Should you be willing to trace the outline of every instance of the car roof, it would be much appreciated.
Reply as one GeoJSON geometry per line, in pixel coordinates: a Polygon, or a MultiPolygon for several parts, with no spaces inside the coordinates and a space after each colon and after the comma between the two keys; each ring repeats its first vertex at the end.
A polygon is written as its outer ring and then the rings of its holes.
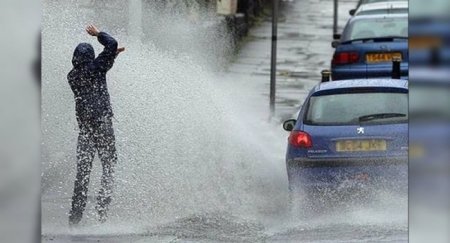
{"type": "Polygon", "coordinates": [[[367,4],[381,2],[389,2],[404,1],[409,1],[407,0],[376,0],[372,2],[369,1],[371,0],[365,0],[367,1],[361,0],[358,2],[362,4],[367,4]]]}
{"type": "Polygon", "coordinates": [[[375,14],[373,15],[358,15],[351,18],[350,18],[349,22],[354,22],[363,19],[384,19],[401,18],[408,18],[408,14],[375,14]]]}
{"type": "Polygon", "coordinates": [[[313,92],[317,92],[327,90],[339,89],[360,88],[391,88],[408,89],[408,81],[399,79],[354,79],[350,80],[344,80],[325,82],[319,84],[315,88],[313,92]]]}
{"type": "Polygon", "coordinates": [[[365,4],[360,6],[358,9],[357,13],[365,11],[373,10],[390,9],[395,9],[408,8],[408,1],[396,1],[392,2],[378,2],[365,4]]]}

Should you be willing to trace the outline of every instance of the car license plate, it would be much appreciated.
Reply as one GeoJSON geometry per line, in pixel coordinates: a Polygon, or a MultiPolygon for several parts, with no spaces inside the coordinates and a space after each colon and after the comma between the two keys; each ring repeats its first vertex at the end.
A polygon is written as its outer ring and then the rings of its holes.
{"type": "Polygon", "coordinates": [[[425,152],[425,150],[423,146],[416,144],[410,144],[409,149],[409,154],[410,158],[416,159],[417,158],[422,158],[424,156],[425,152]]]}
{"type": "Polygon", "coordinates": [[[349,152],[370,151],[385,151],[387,148],[387,144],[385,140],[374,139],[372,140],[349,140],[337,141],[336,144],[336,151],[339,152],[349,152]]]}
{"type": "Polygon", "coordinates": [[[366,54],[366,62],[369,63],[388,62],[392,62],[392,60],[397,59],[402,60],[402,54],[397,52],[393,52],[395,53],[374,53],[366,54]]]}
{"type": "Polygon", "coordinates": [[[422,36],[424,37],[411,37],[408,42],[409,48],[414,49],[426,49],[437,48],[442,46],[442,40],[439,38],[427,36],[422,36]]]}

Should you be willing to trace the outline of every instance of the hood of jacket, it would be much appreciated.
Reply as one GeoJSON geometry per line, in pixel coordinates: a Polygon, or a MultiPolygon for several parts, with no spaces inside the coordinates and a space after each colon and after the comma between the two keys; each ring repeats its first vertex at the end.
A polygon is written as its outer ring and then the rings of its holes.
{"type": "Polygon", "coordinates": [[[95,53],[94,49],[91,44],[87,43],[80,43],[76,48],[73,55],[72,62],[73,66],[76,67],[86,63],[92,62],[95,58],[95,53]]]}

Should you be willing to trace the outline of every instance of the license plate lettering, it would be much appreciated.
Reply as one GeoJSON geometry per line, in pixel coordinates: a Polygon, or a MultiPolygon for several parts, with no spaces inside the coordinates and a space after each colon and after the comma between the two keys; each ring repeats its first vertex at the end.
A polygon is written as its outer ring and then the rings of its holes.
{"type": "Polygon", "coordinates": [[[366,62],[369,63],[387,62],[391,62],[395,59],[403,60],[402,59],[402,54],[400,53],[369,53],[371,54],[366,54],[366,62]]]}
{"type": "Polygon", "coordinates": [[[387,149],[387,145],[385,140],[375,139],[371,140],[348,140],[340,141],[336,142],[336,151],[339,152],[349,152],[368,151],[384,151],[387,149]]]}

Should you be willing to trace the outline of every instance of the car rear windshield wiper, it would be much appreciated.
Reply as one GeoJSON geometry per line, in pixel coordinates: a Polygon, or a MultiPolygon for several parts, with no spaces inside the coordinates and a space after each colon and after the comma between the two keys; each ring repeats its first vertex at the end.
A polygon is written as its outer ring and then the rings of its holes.
{"type": "Polygon", "coordinates": [[[406,114],[398,113],[376,113],[378,114],[373,114],[361,116],[358,118],[359,122],[370,121],[372,120],[385,119],[399,117],[404,117],[408,116],[406,114]]]}
{"type": "Polygon", "coordinates": [[[355,39],[343,41],[341,44],[347,44],[360,41],[363,42],[372,41],[376,42],[377,41],[384,41],[388,40],[392,41],[396,39],[407,40],[408,38],[409,37],[401,36],[386,36],[382,37],[378,37],[362,38],[355,39]]]}

